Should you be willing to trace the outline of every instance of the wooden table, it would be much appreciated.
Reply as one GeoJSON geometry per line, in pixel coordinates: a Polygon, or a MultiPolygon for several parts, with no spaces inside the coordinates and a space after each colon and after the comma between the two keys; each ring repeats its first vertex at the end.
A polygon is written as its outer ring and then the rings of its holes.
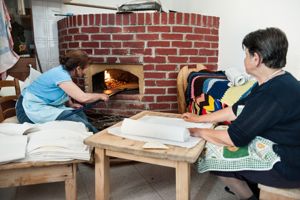
{"type": "MultiPolygon", "coordinates": [[[[95,147],[95,198],[98,200],[109,200],[109,189],[110,185],[109,178],[109,156],[135,161],[176,168],[176,200],[188,200],[190,196],[190,164],[195,162],[204,148],[205,141],[203,140],[194,147],[189,149],[187,148],[179,147],[168,145],[170,148],[166,150],[149,150],[143,149],[144,142],[127,139],[109,134],[106,129],[94,135],[89,137],[85,140],[85,144],[95,147]]],[[[144,111],[130,118],[134,119],[138,119],[146,115],[164,116],[173,117],[179,117],[179,114],[162,113],[156,112],[144,111]]],[[[120,126],[121,122],[115,125],[116,126],[120,126]]]]}

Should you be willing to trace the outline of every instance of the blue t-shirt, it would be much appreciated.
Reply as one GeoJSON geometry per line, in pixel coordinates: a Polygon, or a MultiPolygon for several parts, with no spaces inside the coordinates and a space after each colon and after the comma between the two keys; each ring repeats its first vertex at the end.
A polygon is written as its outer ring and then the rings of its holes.
{"type": "Polygon", "coordinates": [[[71,77],[68,71],[64,70],[62,66],[61,65],[54,68],[53,68],[39,76],[33,83],[26,88],[27,91],[36,96],[42,99],[48,104],[53,102],[65,95],[65,92],[57,85],[59,84],[66,81],[72,81],[71,77]]]}

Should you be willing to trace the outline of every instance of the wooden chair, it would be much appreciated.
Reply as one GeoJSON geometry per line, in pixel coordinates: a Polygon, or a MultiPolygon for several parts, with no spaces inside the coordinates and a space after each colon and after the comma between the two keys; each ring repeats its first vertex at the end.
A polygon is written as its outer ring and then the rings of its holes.
{"type": "MultiPolygon", "coordinates": [[[[0,164],[0,188],[7,187],[19,186],[36,184],[54,182],[65,181],[65,191],[67,200],[73,200],[77,199],[77,187],[76,182],[77,164],[84,161],[76,160],[71,161],[63,162],[24,162],[16,163],[0,164]]],[[[6,119],[15,115],[15,111],[14,107],[17,99],[20,94],[20,90],[19,83],[17,79],[11,81],[5,80],[0,80],[0,88],[7,87],[15,87],[16,95],[6,96],[0,96],[0,122],[5,121],[6,119]]]]}
{"type": "Polygon", "coordinates": [[[296,189],[285,189],[277,188],[266,186],[259,184],[260,194],[259,200],[299,200],[300,198],[300,188],[296,189]]]}
{"type": "Polygon", "coordinates": [[[185,91],[187,87],[187,79],[190,73],[195,71],[199,71],[206,68],[205,66],[201,64],[197,64],[196,68],[189,68],[188,66],[184,66],[179,72],[177,78],[177,92],[178,112],[180,113],[184,113],[186,110],[185,93],[185,91]]]}

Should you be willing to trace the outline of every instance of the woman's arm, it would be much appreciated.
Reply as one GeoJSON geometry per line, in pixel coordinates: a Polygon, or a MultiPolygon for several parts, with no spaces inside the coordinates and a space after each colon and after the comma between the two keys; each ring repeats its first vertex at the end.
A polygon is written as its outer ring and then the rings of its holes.
{"type": "Polygon", "coordinates": [[[219,145],[228,146],[235,146],[232,141],[227,131],[228,130],[215,130],[211,129],[193,128],[189,128],[189,130],[191,134],[191,136],[198,137],[200,137],[204,139],[209,142],[219,145]]]}
{"type": "Polygon", "coordinates": [[[81,90],[74,82],[70,81],[66,81],[59,84],[58,86],[63,90],[71,97],[77,101],[81,103],[90,103],[98,100],[101,99],[104,101],[106,101],[109,99],[108,95],[101,93],[86,93],[81,90]]]}
{"type": "Polygon", "coordinates": [[[181,116],[185,121],[194,122],[217,122],[232,121],[236,119],[236,117],[233,111],[232,112],[232,107],[226,107],[225,109],[219,110],[215,112],[204,115],[198,115],[190,113],[185,113],[181,116]]]}

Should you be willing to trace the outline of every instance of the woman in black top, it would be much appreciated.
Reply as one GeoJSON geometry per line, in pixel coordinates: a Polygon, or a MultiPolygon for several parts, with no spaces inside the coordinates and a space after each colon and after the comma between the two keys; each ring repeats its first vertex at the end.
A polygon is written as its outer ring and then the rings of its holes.
{"type": "Polygon", "coordinates": [[[288,47],[288,42],[286,36],[280,29],[274,28],[261,29],[247,34],[242,42],[246,55],[244,62],[246,72],[257,79],[257,85],[247,97],[238,101],[232,106],[207,115],[200,116],[189,113],[185,113],[181,116],[187,121],[198,122],[215,122],[232,121],[227,130],[216,130],[192,128],[190,130],[191,135],[203,138],[210,142],[226,146],[244,146],[250,143],[256,136],[260,136],[270,140],[277,144],[273,146],[273,151],[280,156],[281,161],[276,163],[271,170],[265,171],[213,172],[218,175],[240,199],[256,199],[247,183],[259,183],[273,187],[288,188],[293,188],[300,187],[300,163],[299,159],[300,155],[300,108],[298,104],[300,101],[300,84],[292,75],[282,69],[286,63],[286,58],[288,47]]]}

